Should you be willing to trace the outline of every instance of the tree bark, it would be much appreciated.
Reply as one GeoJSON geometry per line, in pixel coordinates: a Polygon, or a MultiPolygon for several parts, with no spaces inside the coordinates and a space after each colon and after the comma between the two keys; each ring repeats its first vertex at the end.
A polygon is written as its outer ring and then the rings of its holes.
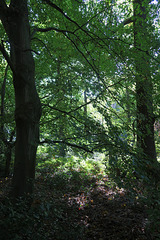
{"type": "Polygon", "coordinates": [[[0,16],[5,30],[8,36],[10,44],[10,60],[8,62],[13,72],[13,81],[15,92],[15,110],[16,132],[15,159],[14,165],[13,188],[13,193],[14,197],[18,197],[28,193],[32,195],[33,189],[33,185],[35,174],[35,164],[37,145],[39,141],[39,122],[41,114],[41,106],[38,94],[37,93],[35,83],[35,66],[34,61],[31,50],[30,28],[29,23],[28,15],[27,0],[12,0],[9,7],[6,6],[5,1],[1,0],[0,5],[0,16]]]}
{"type": "Polygon", "coordinates": [[[137,144],[138,150],[141,156],[146,159],[154,163],[157,161],[156,154],[155,142],[154,137],[154,123],[153,102],[153,96],[152,98],[153,90],[153,85],[151,77],[150,68],[149,49],[150,51],[149,34],[148,30],[149,26],[147,21],[148,13],[147,6],[149,1],[143,0],[133,0],[134,16],[134,37],[135,55],[136,85],[137,119],[137,144]]]}

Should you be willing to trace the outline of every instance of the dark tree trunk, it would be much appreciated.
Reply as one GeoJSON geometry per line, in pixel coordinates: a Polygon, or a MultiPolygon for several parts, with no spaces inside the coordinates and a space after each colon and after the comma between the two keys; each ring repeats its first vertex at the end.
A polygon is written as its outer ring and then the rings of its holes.
{"type": "Polygon", "coordinates": [[[143,155],[144,158],[154,163],[156,162],[156,153],[154,135],[154,123],[153,104],[153,100],[152,96],[153,92],[153,86],[150,71],[150,66],[149,51],[150,47],[148,31],[149,25],[148,27],[147,18],[148,14],[147,5],[146,1],[138,0],[134,0],[133,6],[134,8],[134,34],[135,56],[136,82],[137,110],[137,145],[139,153],[143,155]]]}
{"type": "Polygon", "coordinates": [[[15,111],[16,131],[15,159],[14,168],[13,187],[13,191],[14,197],[18,197],[23,195],[26,193],[33,193],[33,185],[35,173],[35,163],[37,146],[39,139],[39,122],[41,114],[41,106],[39,98],[36,90],[34,74],[35,74],[35,68],[34,61],[31,50],[30,28],[29,24],[28,15],[27,0],[11,0],[11,3],[9,7],[5,6],[5,0],[0,3],[3,8],[3,12],[0,12],[3,25],[8,36],[10,43],[10,59],[8,61],[13,72],[13,80],[15,91],[15,103],[16,107],[15,111]]]}

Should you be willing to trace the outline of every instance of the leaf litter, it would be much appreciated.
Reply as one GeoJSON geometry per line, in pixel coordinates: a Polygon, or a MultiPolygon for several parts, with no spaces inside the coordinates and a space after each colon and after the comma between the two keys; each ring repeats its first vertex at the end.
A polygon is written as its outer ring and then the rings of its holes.
{"type": "MultiPolygon", "coordinates": [[[[114,185],[109,184],[110,180],[108,176],[81,176],[81,174],[76,172],[72,173],[72,177],[67,178],[66,176],[49,174],[41,174],[36,178],[34,198],[31,207],[32,214],[31,219],[33,222],[33,226],[24,229],[23,232],[18,231],[17,235],[17,239],[26,240],[36,240],[40,235],[39,239],[56,240],[94,240],[92,239],[101,240],[150,240],[154,239],[147,227],[148,221],[146,211],[146,206],[140,203],[138,196],[131,197],[129,191],[114,185]]],[[[7,194],[8,185],[11,180],[0,181],[1,187],[1,200],[3,200],[7,194]]],[[[3,218],[8,217],[1,214],[3,218]]]]}

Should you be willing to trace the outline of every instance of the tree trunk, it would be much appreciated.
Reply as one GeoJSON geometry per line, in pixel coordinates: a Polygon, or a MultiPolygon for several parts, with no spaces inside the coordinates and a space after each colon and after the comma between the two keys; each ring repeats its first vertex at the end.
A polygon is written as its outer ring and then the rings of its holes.
{"type": "Polygon", "coordinates": [[[84,107],[84,111],[85,121],[84,127],[84,131],[87,135],[87,121],[86,123],[87,119],[87,90],[85,90],[84,93],[84,105],[85,103],[84,107]]]}
{"type": "Polygon", "coordinates": [[[148,12],[147,7],[148,1],[144,0],[134,0],[133,4],[134,10],[134,34],[135,56],[135,61],[136,79],[137,115],[137,145],[139,153],[141,153],[145,159],[151,161],[151,163],[155,163],[157,159],[156,158],[156,153],[154,135],[154,125],[153,102],[152,94],[153,90],[153,86],[150,71],[150,66],[149,51],[150,47],[148,31],[149,26],[147,22],[148,12]]]}
{"type": "Polygon", "coordinates": [[[6,146],[5,159],[6,163],[5,164],[5,177],[8,177],[10,173],[10,169],[12,154],[12,147],[9,143],[7,147],[6,146]]]}
{"type": "Polygon", "coordinates": [[[23,195],[26,193],[32,194],[33,190],[33,185],[35,174],[35,163],[37,146],[39,139],[39,122],[41,114],[41,106],[39,98],[36,90],[34,74],[35,74],[35,66],[33,57],[31,52],[31,48],[30,29],[28,15],[27,0],[12,0],[10,6],[8,7],[3,3],[4,10],[1,16],[2,22],[8,36],[10,44],[10,65],[12,69],[13,73],[13,80],[15,92],[15,103],[16,107],[15,111],[16,131],[15,159],[14,167],[13,186],[13,191],[14,197],[18,197],[23,195]]]}

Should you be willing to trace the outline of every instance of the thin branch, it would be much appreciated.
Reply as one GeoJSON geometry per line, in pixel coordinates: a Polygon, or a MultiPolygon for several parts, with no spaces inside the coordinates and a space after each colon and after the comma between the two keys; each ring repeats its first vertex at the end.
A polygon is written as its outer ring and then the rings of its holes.
{"type": "Polygon", "coordinates": [[[123,25],[124,26],[134,22],[133,16],[123,21],[120,25],[123,25]]]}
{"type": "Polygon", "coordinates": [[[29,51],[34,53],[38,55],[39,55],[41,54],[36,51],[32,49],[26,49],[22,51],[25,52],[29,51]]]}
{"type": "Polygon", "coordinates": [[[55,31],[64,33],[69,32],[67,33],[72,33],[73,35],[73,32],[66,30],[59,29],[55,27],[50,27],[46,28],[35,28],[32,33],[31,35],[31,39],[33,37],[36,32],[44,32],[55,31]]]}
{"type": "Polygon", "coordinates": [[[65,13],[64,14],[63,10],[51,1],[49,0],[41,0],[46,3],[50,6],[58,11],[67,19],[71,22],[75,24],[77,27],[78,25],[78,28],[82,29],[80,25],[72,19],[65,13]]]}
{"type": "Polygon", "coordinates": [[[54,111],[58,111],[64,114],[68,115],[72,118],[74,119],[81,124],[85,124],[83,122],[79,121],[76,117],[72,115],[68,112],[57,108],[53,106],[51,106],[48,104],[42,104],[42,106],[46,106],[50,108],[51,109],[56,110],[54,111]]]}
{"type": "Polygon", "coordinates": [[[78,47],[74,41],[66,34],[64,32],[64,34],[71,42],[75,47],[79,53],[83,56],[86,61],[96,74],[98,77],[99,74],[97,70],[95,68],[90,62],[85,55],[78,47]]]}
{"type": "Polygon", "coordinates": [[[47,46],[41,39],[37,38],[32,38],[32,40],[38,40],[39,42],[43,44],[43,45],[46,49],[52,59],[53,59],[53,57],[48,47],[47,46]]]}
{"type": "MultiPolygon", "coordinates": [[[[98,73],[95,66],[93,65],[95,64],[91,64],[85,55],[78,47],[75,43],[67,34],[68,33],[73,34],[82,44],[85,49],[86,52],[88,53],[92,60],[93,62],[93,59],[91,55],[87,52],[87,50],[84,45],[80,38],[74,33],[78,30],[77,29],[73,32],[71,31],[58,29],[54,27],[50,27],[46,28],[35,28],[32,34],[33,37],[35,33],[38,32],[44,32],[55,31],[63,33],[69,40],[81,54],[85,59],[91,67],[96,74],[97,76],[98,74],[98,73]]],[[[88,33],[87,36],[88,34],[90,38],[92,38],[88,33]]],[[[87,33],[86,30],[85,32],[87,33]]]]}
{"type": "Polygon", "coordinates": [[[58,143],[61,144],[65,144],[72,147],[77,148],[90,153],[92,153],[94,152],[86,147],[88,146],[82,146],[67,142],[63,140],[54,140],[56,141],[52,140],[46,139],[44,141],[40,141],[39,144],[44,144],[45,143],[50,144],[54,144],[58,143]]]}
{"type": "Polygon", "coordinates": [[[90,38],[93,38],[90,34],[97,36],[96,34],[88,32],[87,30],[83,29],[84,24],[81,26],[75,21],[69,17],[66,13],[64,13],[62,9],[57,6],[56,4],[52,3],[52,1],[48,0],[42,0],[42,1],[47,3],[48,5],[57,10],[67,19],[71,22],[75,24],[78,28],[78,29],[77,29],[73,32],[71,32],[72,34],[79,29],[81,30],[87,34],[90,38]]]}
{"type": "MultiPolygon", "coordinates": [[[[106,9],[105,9],[101,11],[96,13],[95,15],[91,17],[88,21],[81,25],[81,30],[82,28],[83,27],[86,25],[90,22],[100,14],[104,12],[106,9]]],[[[73,32],[75,33],[78,29],[77,29],[73,32]]]]}
{"type": "Polygon", "coordinates": [[[90,104],[91,103],[97,99],[93,99],[88,102],[84,104],[83,104],[80,106],[74,109],[73,109],[70,111],[68,112],[70,113],[74,112],[90,104]]]}
{"type": "MultiPolygon", "coordinates": [[[[91,100],[86,103],[81,105],[74,109],[72,109],[69,111],[68,112],[57,108],[48,104],[42,104],[42,106],[48,107],[52,109],[60,112],[71,116],[72,117],[74,116],[70,115],[72,113],[84,107],[85,106],[86,106],[94,102],[96,102],[101,95],[104,94],[105,91],[109,89],[108,88],[115,86],[118,84],[120,84],[121,81],[125,81],[122,79],[117,82],[113,84],[106,86],[106,83],[105,85],[105,89],[100,92],[96,97],[91,99],[91,100]]],[[[55,107],[57,104],[56,102],[55,107]]]]}
{"type": "MultiPolygon", "coordinates": [[[[5,72],[3,81],[1,89],[1,114],[0,114],[3,118],[4,116],[4,106],[5,92],[6,84],[7,76],[8,68],[8,64],[5,69],[5,72]]],[[[3,124],[2,122],[1,129],[3,129],[3,124]]]]}
{"type": "Polygon", "coordinates": [[[4,47],[3,42],[3,40],[0,45],[0,50],[5,59],[10,67],[13,73],[15,74],[15,70],[12,62],[9,55],[8,54],[4,47]]]}

